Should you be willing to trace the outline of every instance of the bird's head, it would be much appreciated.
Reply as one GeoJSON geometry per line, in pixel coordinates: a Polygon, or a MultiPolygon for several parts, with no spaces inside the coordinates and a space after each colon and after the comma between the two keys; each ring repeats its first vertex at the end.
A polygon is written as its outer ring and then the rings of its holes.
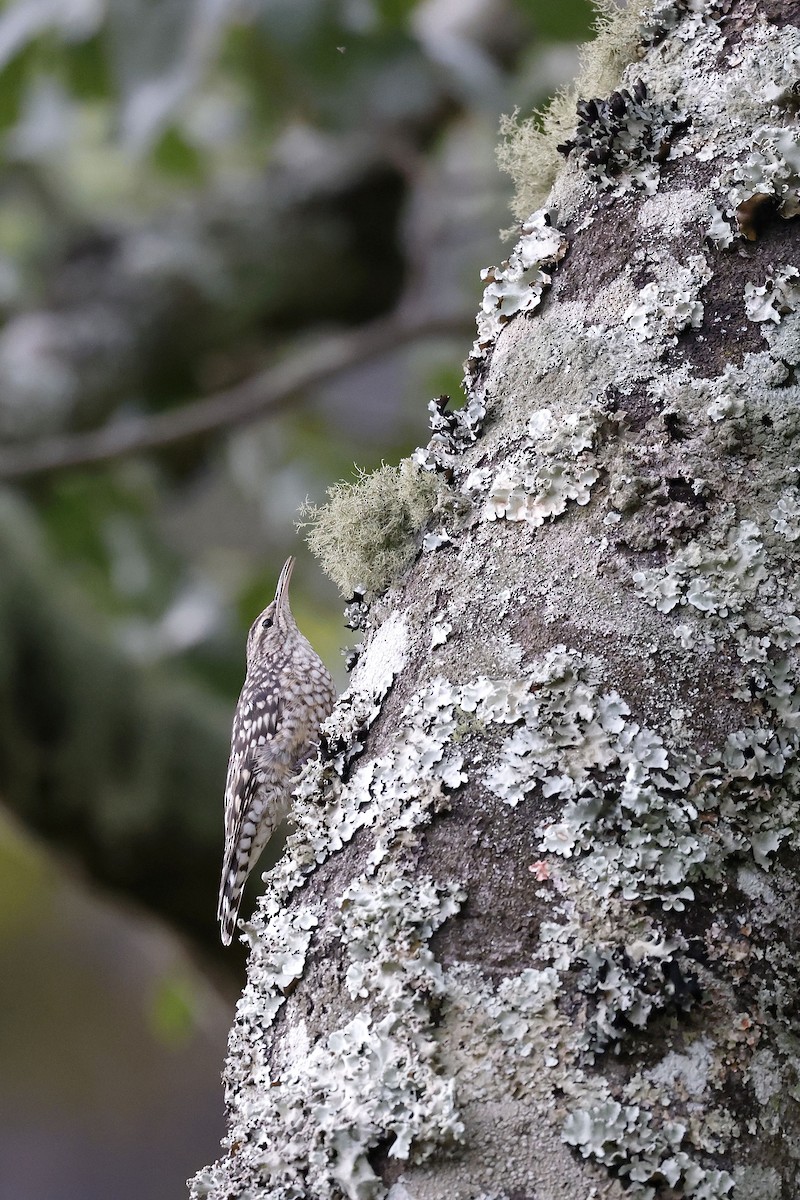
{"type": "Polygon", "coordinates": [[[274,600],[263,610],[252,624],[247,641],[247,665],[262,661],[268,660],[278,653],[291,638],[299,634],[290,607],[288,594],[289,584],[295,561],[291,556],[286,560],[279,577],[274,600]]]}

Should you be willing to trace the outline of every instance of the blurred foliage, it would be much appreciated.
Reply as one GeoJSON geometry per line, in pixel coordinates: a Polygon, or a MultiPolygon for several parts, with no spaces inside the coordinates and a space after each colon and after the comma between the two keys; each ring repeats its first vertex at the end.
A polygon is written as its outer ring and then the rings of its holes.
{"type": "Polygon", "coordinates": [[[222,704],[212,696],[155,667],[143,667],[131,661],[88,617],[81,596],[43,550],[30,517],[5,496],[0,504],[0,764],[3,794],[28,823],[57,845],[80,856],[98,879],[139,896],[202,939],[215,901],[219,815],[215,801],[224,783],[227,736],[222,704]]]}
{"type": "Polygon", "coordinates": [[[235,996],[223,1000],[193,963],[180,940],[163,925],[126,905],[101,900],[71,872],[57,869],[51,853],[0,810],[0,894],[13,887],[16,907],[7,906],[5,894],[0,899],[0,1062],[0,1154],[3,1196],[37,1200],[139,1200],[173,1200],[181,1195],[185,1176],[216,1149],[224,1128],[218,1076],[235,996]]]}
{"type": "Polygon", "coordinates": [[[27,840],[13,827],[4,814],[0,811],[0,945],[6,939],[20,933],[31,921],[35,923],[46,910],[51,897],[51,883],[44,863],[27,840]]]}
{"type": "Polygon", "coordinates": [[[164,1044],[171,1047],[179,1046],[190,1038],[197,1024],[197,999],[194,981],[189,979],[184,973],[174,973],[161,978],[153,992],[150,1010],[150,1025],[155,1036],[164,1044]]]}
{"type": "MultiPolygon", "coordinates": [[[[317,502],[337,479],[397,458],[427,438],[426,400],[441,391],[455,394],[470,333],[462,318],[477,306],[478,268],[502,253],[495,230],[507,223],[508,188],[491,157],[501,112],[537,107],[574,69],[574,43],[589,36],[592,14],[585,0],[296,0],[5,0],[0,10],[0,434],[7,462],[28,446],[151,417],[210,396],[302,351],[318,334],[349,330],[393,311],[455,315],[453,336],[391,352],[298,396],[290,412],[87,466],[79,462],[0,486],[0,793],[8,805],[103,882],[146,902],[202,942],[216,939],[213,917],[222,832],[221,800],[231,710],[242,678],[244,631],[271,594],[283,556],[297,550],[296,515],[306,496],[317,502]]],[[[316,567],[301,558],[292,591],[298,620],[344,683],[340,603],[316,567]]],[[[153,1019],[165,1037],[179,1037],[186,1016],[178,984],[154,1000],[153,1019]]]]}

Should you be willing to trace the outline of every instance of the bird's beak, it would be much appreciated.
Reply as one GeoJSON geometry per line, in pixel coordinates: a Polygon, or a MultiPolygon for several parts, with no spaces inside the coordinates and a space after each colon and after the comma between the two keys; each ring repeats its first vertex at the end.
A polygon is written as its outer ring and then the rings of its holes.
{"type": "Polygon", "coordinates": [[[295,558],[291,555],[284,564],[280,574],[276,589],[275,600],[276,611],[280,610],[285,604],[288,608],[288,590],[291,577],[295,562],[295,558]]]}

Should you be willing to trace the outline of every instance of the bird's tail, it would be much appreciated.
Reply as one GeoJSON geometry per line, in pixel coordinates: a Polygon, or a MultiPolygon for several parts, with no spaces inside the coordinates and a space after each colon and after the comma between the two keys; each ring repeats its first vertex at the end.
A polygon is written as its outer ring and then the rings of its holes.
{"type": "Polygon", "coordinates": [[[247,876],[247,872],[237,868],[235,860],[230,862],[226,861],[223,871],[218,902],[217,916],[220,924],[220,932],[222,943],[226,946],[230,944],[234,934],[245,883],[247,876]]]}

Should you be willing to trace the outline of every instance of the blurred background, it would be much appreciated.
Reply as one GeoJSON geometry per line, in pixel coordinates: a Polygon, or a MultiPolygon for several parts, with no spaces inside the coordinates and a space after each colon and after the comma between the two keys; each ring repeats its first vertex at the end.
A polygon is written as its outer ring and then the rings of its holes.
{"type": "Polygon", "coordinates": [[[299,553],[292,598],[298,622],[345,686],[342,648],[358,638],[342,626],[342,600],[305,553],[294,523],[303,500],[322,501],[331,483],[407,453],[428,440],[426,402],[441,391],[460,396],[461,364],[472,341],[481,267],[504,258],[510,185],[494,164],[499,117],[517,107],[526,115],[575,73],[577,42],[591,35],[589,0],[235,0],[8,0],[0,6],[0,1120],[0,1197],[18,1200],[160,1200],[184,1195],[184,1178],[215,1157],[224,1122],[219,1073],[245,962],[240,947],[222,954],[214,917],[222,844],[222,798],[232,711],[242,679],[246,628],[270,598],[285,554],[299,553]]]}

